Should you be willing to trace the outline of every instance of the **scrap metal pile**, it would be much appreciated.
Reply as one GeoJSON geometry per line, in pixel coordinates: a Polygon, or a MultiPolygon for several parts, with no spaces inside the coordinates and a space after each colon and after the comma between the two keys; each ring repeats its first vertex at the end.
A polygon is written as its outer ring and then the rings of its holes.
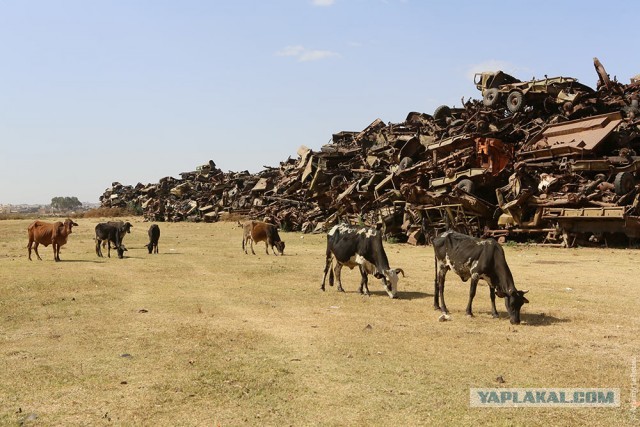
{"type": "Polygon", "coordinates": [[[638,184],[640,165],[640,80],[637,75],[628,85],[609,78],[600,61],[593,59],[599,81],[596,90],[563,76],[523,82],[502,72],[478,73],[475,81],[483,99],[462,100],[462,108],[442,106],[431,114],[411,112],[403,123],[385,123],[379,118],[360,132],[343,131],[332,135],[332,141],[316,151],[301,146],[297,157],[252,175],[248,172],[222,172],[212,161],[177,178],[167,177],[154,184],[130,186],[114,183],[100,198],[103,207],[139,207],[148,221],[217,221],[224,212],[274,220],[282,229],[308,232],[325,230],[339,220],[381,226],[388,237],[416,244],[428,243],[436,234],[449,227],[470,234],[565,244],[604,243],[619,238],[640,238],[640,195],[638,184]]]}

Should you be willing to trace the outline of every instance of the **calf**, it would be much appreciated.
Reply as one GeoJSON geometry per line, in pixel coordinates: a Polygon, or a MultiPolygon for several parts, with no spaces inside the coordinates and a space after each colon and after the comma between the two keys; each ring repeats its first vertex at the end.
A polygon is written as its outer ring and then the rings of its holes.
{"type": "Polygon", "coordinates": [[[160,229],[158,225],[154,224],[148,229],[149,242],[146,246],[148,250],[149,254],[155,253],[159,253],[158,248],[158,243],[160,235],[160,229]]]}
{"type": "Polygon", "coordinates": [[[495,304],[495,295],[505,299],[505,304],[512,324],[520,324],[520,310],[522,305],[529,302],[523,295],[529,291],[516,289],[512,275],[505,258],[503,249],[494,239],[479,239],[452,231],[448,231],[433,240],[433,244],[435,255],[435,282],[434,309],[441,310],[445,319],[448,312],[444,299],[444,286],[446,274],[451,269],[465,282],[471,278],[469,300],[466,310],[467,316],[473,316],[472,309],[472,304],[479,278],[484,280],[489,284],[493,318],[498,316],[495,304]]]}
{"type": "Polygon", "coordinates": [[[60,261],[60,247],[67,243],[68,235],[72,233],[72,227],[79,225],[70,219],[67,219],[63,222],[49,223],[37,220],[30,224],[28,228],[28,234],[29,240],[27,248],[29,260],[31,260],[31,250],[34,243],[33,249],[38,259],[42,260],[38,252],[38,245],[43,244],[46,248],[50,243],[53,247],[54,257],[54,261],[60,261]]]}
{"type": "Polygon", "coordinates": [[[126,225],[119,227],[106,223],[100,223],[95,226],[96,253],[98,257],[104,257],[100,248],[102,242],[107,241],[108,257],[110,257],[111,242],[113,243],[118,255],[118,258],[123,259],[123,253],[128,250],[122,243],[120,236],[121,236],[122,229],[126,227],[126,225]]]}
{"type": "Polygon", "coordinates": [[[378,230],[366,227],[356,227],[340,224],[333,227],[327,234],[326,260],[321,290],[325,291],[325,284],[327,273],[330,269],[329,284],[333,287],[333,278],[334,272],[338,283],[338,291],[344,292],[341,283],[341,268],[345,265],[351,269],[358,265],[361,276],[361,282],[359,290],[361,294],[369,295],[368,282],[369,273],[382,280],[383,285],[390,298],[394,298],[397,292],[398,272],[404,274],[403,270],[390,268],[387,256],[382,245],[382,235],[378,230]],[[336,259],[336,267],[332,268],[332,260],[336,259]]]}
{"type": "Polygon", "coordinates": [[[248,253],[247,248],[247,242],[250,242],[251,252],[255,255],[253,247],[254,242],[258,243],[264,240],[266,247],[265,245],[266,254],[269,254],[268,250],[270,246],[274,255],[278,255],[274,249],[274,245],[282,256],[285,248],[285,242],[281,240],[276,226],[269,223],[258,221],[249,221],[243,224],[243,235],[242,248],[246,254],[248,253]]]}

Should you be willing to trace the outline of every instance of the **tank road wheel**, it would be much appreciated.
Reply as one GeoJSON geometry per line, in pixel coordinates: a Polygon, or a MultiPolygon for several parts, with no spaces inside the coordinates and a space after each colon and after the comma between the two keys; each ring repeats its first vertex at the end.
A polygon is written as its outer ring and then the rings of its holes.
{"type": "Polygon", "coordinates": [[[475,183],[469,179],[461,179],[456,185],[456,187],[472,195],[474,194],[475,190],[475,183]]]}
{"type": "Polygon", "coordinates": [[[517,91],[513,91],[508,94],[506,105],[509,111],[515,113],[522,110],[524,106],[524,97],[522,92],[517,91]]]}
{"type": "Polygon", "coordinates": [[[635,185],[635,181],[632,172],[620,172],[615,176],[614,185],[614,190],[617,195],[623,195],[629,193],[633,189],[635,185]]]}
{"type": "Polygon", "coordinates": [[[486,91],[483,96],[483,104],[488,107],[491,107],[497,104],[500,98],[500,94],[497,88],[491,88],[486,91]]]}
{"type": "Polygon", "coordinates": [[[452,115],[450,107],[446,105],[441,105],[434,111],[433,118],[437,121],[444,121],[449,117],[452,115]]]}

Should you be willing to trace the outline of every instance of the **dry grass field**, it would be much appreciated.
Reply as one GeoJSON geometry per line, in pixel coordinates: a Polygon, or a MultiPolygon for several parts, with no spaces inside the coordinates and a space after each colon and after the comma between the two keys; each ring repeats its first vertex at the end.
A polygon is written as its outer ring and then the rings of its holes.
{"type": "Polygon", "coordinates": [[[265,256],[263,244],[258,244],[255,256],[241,252],[241,231],[236,224],[161,223],[160,255],[148,255],[146,248],[148,223],[136,220],[131,234],[126,237],[126,259],[95,257],[93,231],[98,219],[80,219],[56,264],[50,247],[39,250],[44,261],[27,261],[27,220],[0,220],[0,425],[143,425],[228,426],[251,425],[293,426],[562,425],[635,425],[640,419],[631,409],[631,358],[640,355],[639,250],[570,249],[518,246],[504,247],[518,288],[529,289],[530,304],[523,306],[521,326],[510,326],[502,300],[497,301],[501,319],[491,319],[488,287],[482,281],[474,303],[475,319],[464,316],[469,286],[449,273],[446,294],[453,321],[440,323],[432,308],[434,264],[432,247],[385,245],[392,267],[402,267],[408,276],[400,281],[398,299],[390,300],[377,280],[370,281],[371,297],[358,295],[358,271],[342,270],[346,294],[329,287],[324,293],[319,290],[324,260],[325,236],[281,233],[287,245],[284,257],[265,256]],[[621,389],[620,408],[470,408],[469,387],[609,387],[621,389]]]}

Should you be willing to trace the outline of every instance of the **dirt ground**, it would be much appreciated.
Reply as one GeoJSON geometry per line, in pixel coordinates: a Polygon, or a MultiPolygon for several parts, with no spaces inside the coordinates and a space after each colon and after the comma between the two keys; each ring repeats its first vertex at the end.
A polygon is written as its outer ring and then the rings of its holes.
{"type": "Polygon", "coordinates": [[[491,319],[488,287],[481,282],[474,304],[475,318],[464,316],[469,286],[450,273],[447,279],[447,304],[453,320],[440,323],[433,308],[433,248],[386,243],[391,266],[404,268],[407,277],[400,279],[399,299],[389,299],[377,279],[370,279],[371,297],[358,295],[358,271],[343,270],[344,293],[319,289],[324,264],[325,236],[281,233],[287,245],[283,258],[264,254],[264,244],[256,245],[256,256],[241,251],[241,231],[236,224],[161,223],[160,254],[148,255],[146,248],[148,223],[130,219],[135,226],[125,240],[128,250],[124,259],[96,257],[93,233],[97,219],[80,219],[61,254],[62,262],[54,263],[51,247],[39,249],[44,261],[27,261],[27,220],[0,220],[0,424],[55,425],[351,425],[638,425],[631,366],[640,354],[639,250],[579,248],[573,249],[505,245],[505,252],[518,289],[528,289],[529,303],[522,308],[522,325],[510,325],[501,299],[497,302],[501,319],[491,319]],[[613,408],[470,408],[470,388],[619,388],[621,406],[613,408]]]}

